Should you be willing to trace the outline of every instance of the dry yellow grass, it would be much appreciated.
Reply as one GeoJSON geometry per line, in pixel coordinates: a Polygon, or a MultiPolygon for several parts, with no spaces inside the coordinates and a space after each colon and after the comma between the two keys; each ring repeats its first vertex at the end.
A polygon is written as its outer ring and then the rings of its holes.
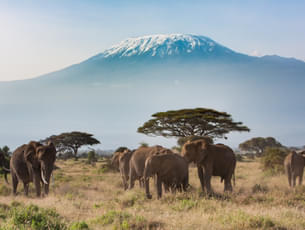
{"type": "MultiPolygon", "coordinates": [[[[24,197],[22,193],[22,186],[18,185],[19,195],[15,197],[11,195],[0,195],[0,204],[10,204],[14,201],[21,202],[26,205],[34,204],[40,207],[53,208],[70,223],[77,221],[85,221],[91,229],[107,229],[134,228],[139,229],[143,228],[160,229],[292,229],[305,229],[305,187],[302,186],[296,189],[289,189],[285,175],[267,176],[261,170],[258,161],[238,162],[236,172],[236,185],[232,194],[223,194],[223,185],[218,177],[213,178],[212,185],[215,192],[220,195],[209,198],[202,194],[196,168],[190,168],[190,182],[192,186],[187,193],[165,194],[160,200],[156,200],[156,192],[152,190],[153,200],[147,200],[143,190],[136,185],[132,191],[124,191],[119,173],[113,172],[103,172],[100,162],[94,167],[81,161],[68,160],[55,163],[61,168],[54,173],[55,183],[51,185],[49,197],[38,199],[34,197],[33,187],[30,198],[24,197]]],[[[6,191],[7,186],[2,184],[2,191],[6,191]]],[[[1,184],[5,183],[1,179],[1,184]]]]}

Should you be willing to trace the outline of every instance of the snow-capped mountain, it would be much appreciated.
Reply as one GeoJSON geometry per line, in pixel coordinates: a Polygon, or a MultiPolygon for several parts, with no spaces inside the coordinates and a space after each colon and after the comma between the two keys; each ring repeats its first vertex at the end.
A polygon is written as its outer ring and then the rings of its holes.
{"type": "MultiPolygon", "coordinates": [[[[84,61],[61,70],[28,80],[12,82],[0,82],[0,140],[5,144],[16,146],[27,142],[31,139],[39,139],[69,130],[89,131],[102,139],[103,147],[114,148],[119,145],[136,147],[138,143],[144,140],[142,135],[136,133],[137,127],[150,118],[150,115],[156,112],[182,108],[206,107],[229,112],[238,120],[242,121],[255,132],[254,136],[274,136],[278,139],[289,139],[291,144],[298,137],[301,144],[305,136],[304,110],[305,72],[305,63],[295,59],[276,56],[254,57],[239,53],[223,46],[209,38],[203,36],[183,34],[171,34],[167,35],[152,35],[128,39],[84,61]],[[283,133],[282,137],[276,136],[283,133]]],[[[160,140],[149,143],[162,144],[160,140]]]]}
{"type": "Polygon", "coordinates": [[[151,35],[127,39],[117,44],[106,50],[100,54],[97,55],[92,59],[109,58],[140,57],[138,56],[146,57],[148,56],[153,57],[157,57],[161,58],[174,56],[195,55],[207,55],[207,56],[220,53],[227,54],[235,54],[235,52],[221,45],[209,38],[204,36],[195,35],[187,34],[159,34],[157,35],[151,35]]]}

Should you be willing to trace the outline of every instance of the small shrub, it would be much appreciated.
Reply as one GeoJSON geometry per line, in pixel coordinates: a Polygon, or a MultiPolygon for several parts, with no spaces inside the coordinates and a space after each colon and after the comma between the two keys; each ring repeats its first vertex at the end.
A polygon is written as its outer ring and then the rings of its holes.
{"type": "Polygon", "coordinates": [[[11,189],[8,187],[4,185],[1,185],[0,188],[0,195],[3,196],[9,196],[11,193],[11,189]]]}
{"type": "MultiPolygon", "coordinates": [[[[52,229],[57,230],[63,230],[68,229],[63,219],[56,211],[52,209],[48,209],[40,208],[34,205],[25,206],[19,203],[12,203],[11,207],[5,206],[6,214],[4,218],[6,220],[4,223],[6,227],[5,229],[22,229],[45,230],[52,229]]],[[[0,223],[0,229],[3,227],[0,223]]],[[[0,212],[1,215],[1,209],[0,212]]]]}
{"type": "Polygon", "coordinates": [[[242,162],[243,160],[243,156],[240,154],[235,154],[236,160],[237,161],[242,162]]]}
{"type": "Polygon", "coordinates": [[[93,163],[97,162],[97,157],[95,151],[92,150],[88,152],[87,158],[87,162],[90,164],[95,164],[93,163]]]}
{"type": "Polygon", "coordinates": [[[264,171],[267,171],[271,173],[272,175],[284,172],[284,168],[283,163],[285,158],[287,154],[287,152],[286,150],[282,148],[273,147],[269,147],[264,150],[261,160],[261,163],[264,171]]]}
{"type": "Polygon", "coordinates": [[[196,200],[188,199],[184,199],[180,201],[179,202],[179,203],[173,207],[173,210],[180,211],[184,211],[189,210],[197,206],[198,205],[198,201],[196,200]]]}
{"type": "Polygon", "coordinates": [[[140,143],[140,147],[149,147],[149,144],[145,142],[140,142],[139,145],[140,143]]]}
{"type": "Polygon", "coordinates": [[[256,216],[251,218],[250,217],[249,223],[249,227],[257,229],[267,229],[272,228],[276,225],[275,224],[269,217],[257,216],[256,216]]]}
{"type": "Polygon", "coordinates": [[[264,193],[268,192],[268,187],[266,185],[256,184],[252,187],[252,193],[256,193],[260,192],[264,193]]]}
{"type": "MultiPolygon", "coordinates": [[[[148,222],[144,217],[140,216],[133,216],[125,212],[112,210],[106,213],[102,216],[93,221],[93,224],[96,224],[97,226],[101,225],[103,226],[112,225],[114,230],[115,229],[161,229],[162,223],[156,222],[148,222]]],[[[99,228],[102,229],[104,228],[99,228]]]]}
{"type": "Polygon", "coordinates": [[[89,227],[87,223],[83,221],[79,222],[76,222],[72,224],[71,225],[69,229],[70,230],[89,230],[89,227]]]}

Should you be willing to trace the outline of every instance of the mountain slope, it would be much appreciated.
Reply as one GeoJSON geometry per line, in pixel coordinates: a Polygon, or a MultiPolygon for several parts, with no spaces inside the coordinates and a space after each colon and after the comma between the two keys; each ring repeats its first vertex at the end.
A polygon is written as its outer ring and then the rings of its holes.
{"type": "Polygon", "coordinates": [[[274,56],[254,57],[242,54],[225,47],[206,37],[194,35],[173,34],[169,35],[154,35],[128,39],[83,62],[58,71],[28,80],[0,83],[0,113],[2,117],[0,124],[0,142],[14,146],[26,142],[30,139],[40,139],[53,134],[70,130],[81,130],[95,133],[101,140],[104,148],[114,148],[120,145],[136,147],[140,141],[146,140],[151,143],[173,145],[175,140],[159,139],[147,139],[142,135],[136,133],[136,129],[155,112],[164,110],[197,107],[208,107],[231,113],[236,120],[241,120],[253,130],[250,134],[235,134],[228,140],[229,144],[237,146],[240,141],[250,136],[274,136],[287,145],[304,145],[300,142],[305,139],[304,109],[305,105],[303,93],[305,89],[305,63],[299,60],[274,56]]]}

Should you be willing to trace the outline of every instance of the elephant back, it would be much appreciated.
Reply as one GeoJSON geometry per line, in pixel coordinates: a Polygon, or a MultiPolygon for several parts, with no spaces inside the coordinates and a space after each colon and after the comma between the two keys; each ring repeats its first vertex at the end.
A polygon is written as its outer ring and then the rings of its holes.
{"type": "Polygon", "coordinates": [[[135,151],[132,155],[131,159],[130,160],[130,168],[133,168],[136,172],[138,176],[142,177],[144,172],[145,162],[148,157],[155,155],[163,154],[163,153],[167,152],[166,148],[162,147],[163,146],[155,145],[157,146],[147,147],[141,147],[136,150],[135,151]]]}

